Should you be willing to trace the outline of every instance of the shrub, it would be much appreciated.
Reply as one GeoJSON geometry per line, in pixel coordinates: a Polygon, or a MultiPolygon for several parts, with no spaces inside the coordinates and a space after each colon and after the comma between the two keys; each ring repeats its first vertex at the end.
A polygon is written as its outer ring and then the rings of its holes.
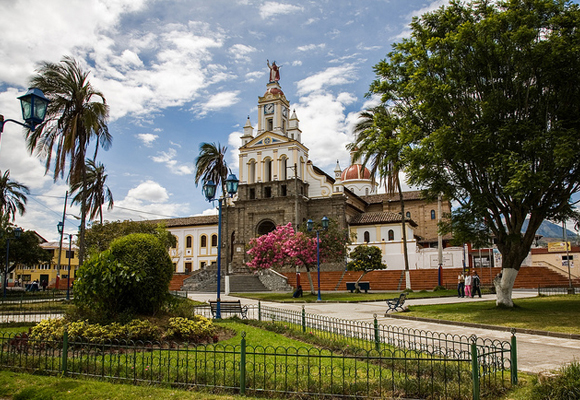
{"type": "Polygon", "coordinates": [[[173,271],[173,266],[170,258],[162,242],[152,234],[132,234],[119,238],[112,242],[109,249],[88,259],[78,271],[75,283],[75,303],[82,309],[89,309],[94,312],[87,314],[99,317],[103,320],[112,319],[121,314],[133,313],[151,315],[157,312],[162,306],[168,296],[168,290],[173,271]]]}
{"type": "Polygon", "coordinates": [[[109,340],[132,340],[151,341],[158,340],[161,336],[160,329],[147,320],[134,320],[127,324],[112,323],[107,325],[95,324],[91,324],[86,321],[77,321],[68,323],[63,319],[51,319],[43,320],[31,329],[30,339],[37,340],[62,340],[66,326],[68,331],[69,337],[81,337],[93,342],[99,342],[109,340]]]}
{"type": "Polygon", "coordinates": [[[165,339],[184,340],[191,341],[196,343],[206,341],[212,338],[216,335],[216,330],[211,320],[200,315],[196,315],[191,318],[174,317],[169,319],[168,328],[165,334],[165,339]]]}

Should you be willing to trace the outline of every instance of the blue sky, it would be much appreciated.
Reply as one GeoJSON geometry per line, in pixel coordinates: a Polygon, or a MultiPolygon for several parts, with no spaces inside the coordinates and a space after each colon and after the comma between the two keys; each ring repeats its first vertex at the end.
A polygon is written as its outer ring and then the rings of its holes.
{"type": "MultiPolygon", "coordinates": [[[[237,174],[237,151],[243,126],[248,116],[256,127],[258,97],[264,94],[268,77],[267,59],[281,65],[281,86],[299,119],[304,142],[310,149],[310,159],[318,166],[331,174],[338,159],[342,168],[347,167],[349,156],[344,146],[352,140],[352,127],[359,111],[367,107],[371,100],[364,97],[374,77],[373,66],[390,52],[391,44],[405,38],[412,17],[441,6],[445,1],[390,0],[274,1],[244,0],[213,0],[18,0],[3,2],[0,35],[0,111],[6,118],[20,119],[18,96],[26,90],[28,80],[42,61],[57,62],[65,55],[72,55],[91,71],[91,83],[104,94],[110,106],[109,130],[114,139],[110,151],[100,151],[97,160],[106,166],[109,186],[115,199],[115,209],[104,216],[110,220],[136,220],[197,215],[214,211],[194,183],[194,163],[201,142],[216,142],[228,146],[228,163],[237,174]]],[[[31,191],[26,214],[16,219],[18,226],[36,231],[48,240],[57,239],[56,224],[61,218],[67,185],[62,179],[54,182],[51,172],[45,174],[43,161],[28,154],[20,126],[8,123],[0,141],[0,170],[10,169],[12,179],[28,186],[31,191]]],[[[66,232],[75,233],[79,222],[67,216],[66,232]]],[[[72,207],[69,214],[79,215],[78,207],[72,207]]]]}

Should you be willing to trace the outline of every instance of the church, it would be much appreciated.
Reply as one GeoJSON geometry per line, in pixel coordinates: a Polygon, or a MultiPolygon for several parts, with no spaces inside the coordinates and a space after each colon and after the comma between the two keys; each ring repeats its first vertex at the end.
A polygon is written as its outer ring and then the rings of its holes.
{"type": "MultiPolygon", "coordinates": [[[[308,220],[319,221],[325,216],[337,222],[340,228],[347,228],[352,242],[351,249],[361,244],[378,246],[383,254],[383,262],[391,269],[404,269],[402,230],[399,196],[377,192],[378,186],[371,178],[370,171],[355,159],[343,170],[338,163],[330,174],[317,167],[309,158],[309,150],[302,141],[303,136],[314,133],[301,131],[298,117],[279,84],[280,76],[275,64],[268,64],[271,71],[264,95],[258,97],[258,114],[255,128],[250,118],[245,122],[239,148],[239,185],[237,195],[223,207],[222,236],[222,264],[229,274],[248,272],[246,249],[251,239],[269,232],[279,225],[285,225],[290,221],[294,227],[304,223],[308,220]]],[[[196,217],[161,220],[178,239],[177,247],[170,250],[176,273],[187,273],[202,269],[217,258],[217,217],[196,217]]],[[[440,214],[450,213],[450,202],[442,202],[441,207],[435,202],[427,202],[418,191],[404,192],[407,246],[411,268],[434,268],[432,254],[426,262],[425,255],[420,253],[421,249],[437,247],[437,224],[440,214]]],[[[454,257],[445,256],[447,267],[459,267],[462,262],[454,257]]],[[[322,265],[323,269],[345,269],[344,265],[322,265]]]]}

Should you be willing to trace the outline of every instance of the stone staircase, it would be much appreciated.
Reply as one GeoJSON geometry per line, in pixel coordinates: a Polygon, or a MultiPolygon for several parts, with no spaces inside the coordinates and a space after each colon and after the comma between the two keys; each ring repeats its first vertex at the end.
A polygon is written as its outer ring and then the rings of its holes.
{"type": "MultiPolygon", "coordinates": [[[[217,273],[217,268],[211,266],[199,271],[196,271],[190,275],[175,275],[170,284],[170,290],[178,290],[214,293],[217,292],[217,283],[216,279],[217,273]]],[[[258,275],[245,273],[246,274],[238,274],[229,275],[230,288],[230,292],[234,293],[239,292],[268,292],[270,290],[263,282],[258,275]]],[[[290,291],[292,287],[286,284],[283,276],[279,274],[276,290],[290,291]],[[279,281],[284,281],[281,287],[279,281]]],[[[225,292],[225,278],[222,273],[220,292],[225,292]]],[[[270,276],[269,281],[273,280],[270,276]]],[[[274,284],[270,282],[266,284],[274,284]]]]}

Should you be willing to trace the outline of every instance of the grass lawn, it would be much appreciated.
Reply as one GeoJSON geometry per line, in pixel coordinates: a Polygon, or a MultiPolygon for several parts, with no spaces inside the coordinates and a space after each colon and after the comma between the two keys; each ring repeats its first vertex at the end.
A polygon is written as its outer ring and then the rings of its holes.
{"type": "MultiPolygon", "coordinates": [[[[398,297],[401,292],[382,292],[360,293],[340,292],[322,292],[321,297],[322,301],[329,302],[358,302],[381,301],[398,297]]],[[[291,292],[281,293],[268,292],[264,293],[232,293],[232,296],[247,298],[263,301],[286,303],[312,303],[317,302],[317,294],[312,295],[309,291],[305,291],[303,297],[297,299],[293,298],[291,292]]],[[[436,292],[430,291],[424,291],[408,293],[408,298],[421,298],[444,297],[452,297],[457,296],[457,290],[441,290],[436,292]]]]}
{"type": "Polygon", "coordinates": [[[432,305],[410,306],[410,312],[404,314],[410,316],[445,320],[486,324],[566,333],[580,333],[580,296],[566,295],[546,296],[522,299],[516,299],[514,308],[497,307],[494,301],[475,302],[432,305]]]}
{"type": "MultiPolygon", "coordinates": [[[[156,399],[193,400],[201,399],[216,400],[228,400],[239,399],[239,396],[229,395],[215,395],[201,391],[188,391],[181,389],[164,388],[153,386],[141,386],[122,384],[117,384],[84,379],[61,378],[35,375],[5,371],[0,371],[0,398],[18,400],[71,400],[75,399],[92,400],[133,400],[156,399]]],[[[257,399],[253,397],[243,397],[247,399],[257,399]]]]}

